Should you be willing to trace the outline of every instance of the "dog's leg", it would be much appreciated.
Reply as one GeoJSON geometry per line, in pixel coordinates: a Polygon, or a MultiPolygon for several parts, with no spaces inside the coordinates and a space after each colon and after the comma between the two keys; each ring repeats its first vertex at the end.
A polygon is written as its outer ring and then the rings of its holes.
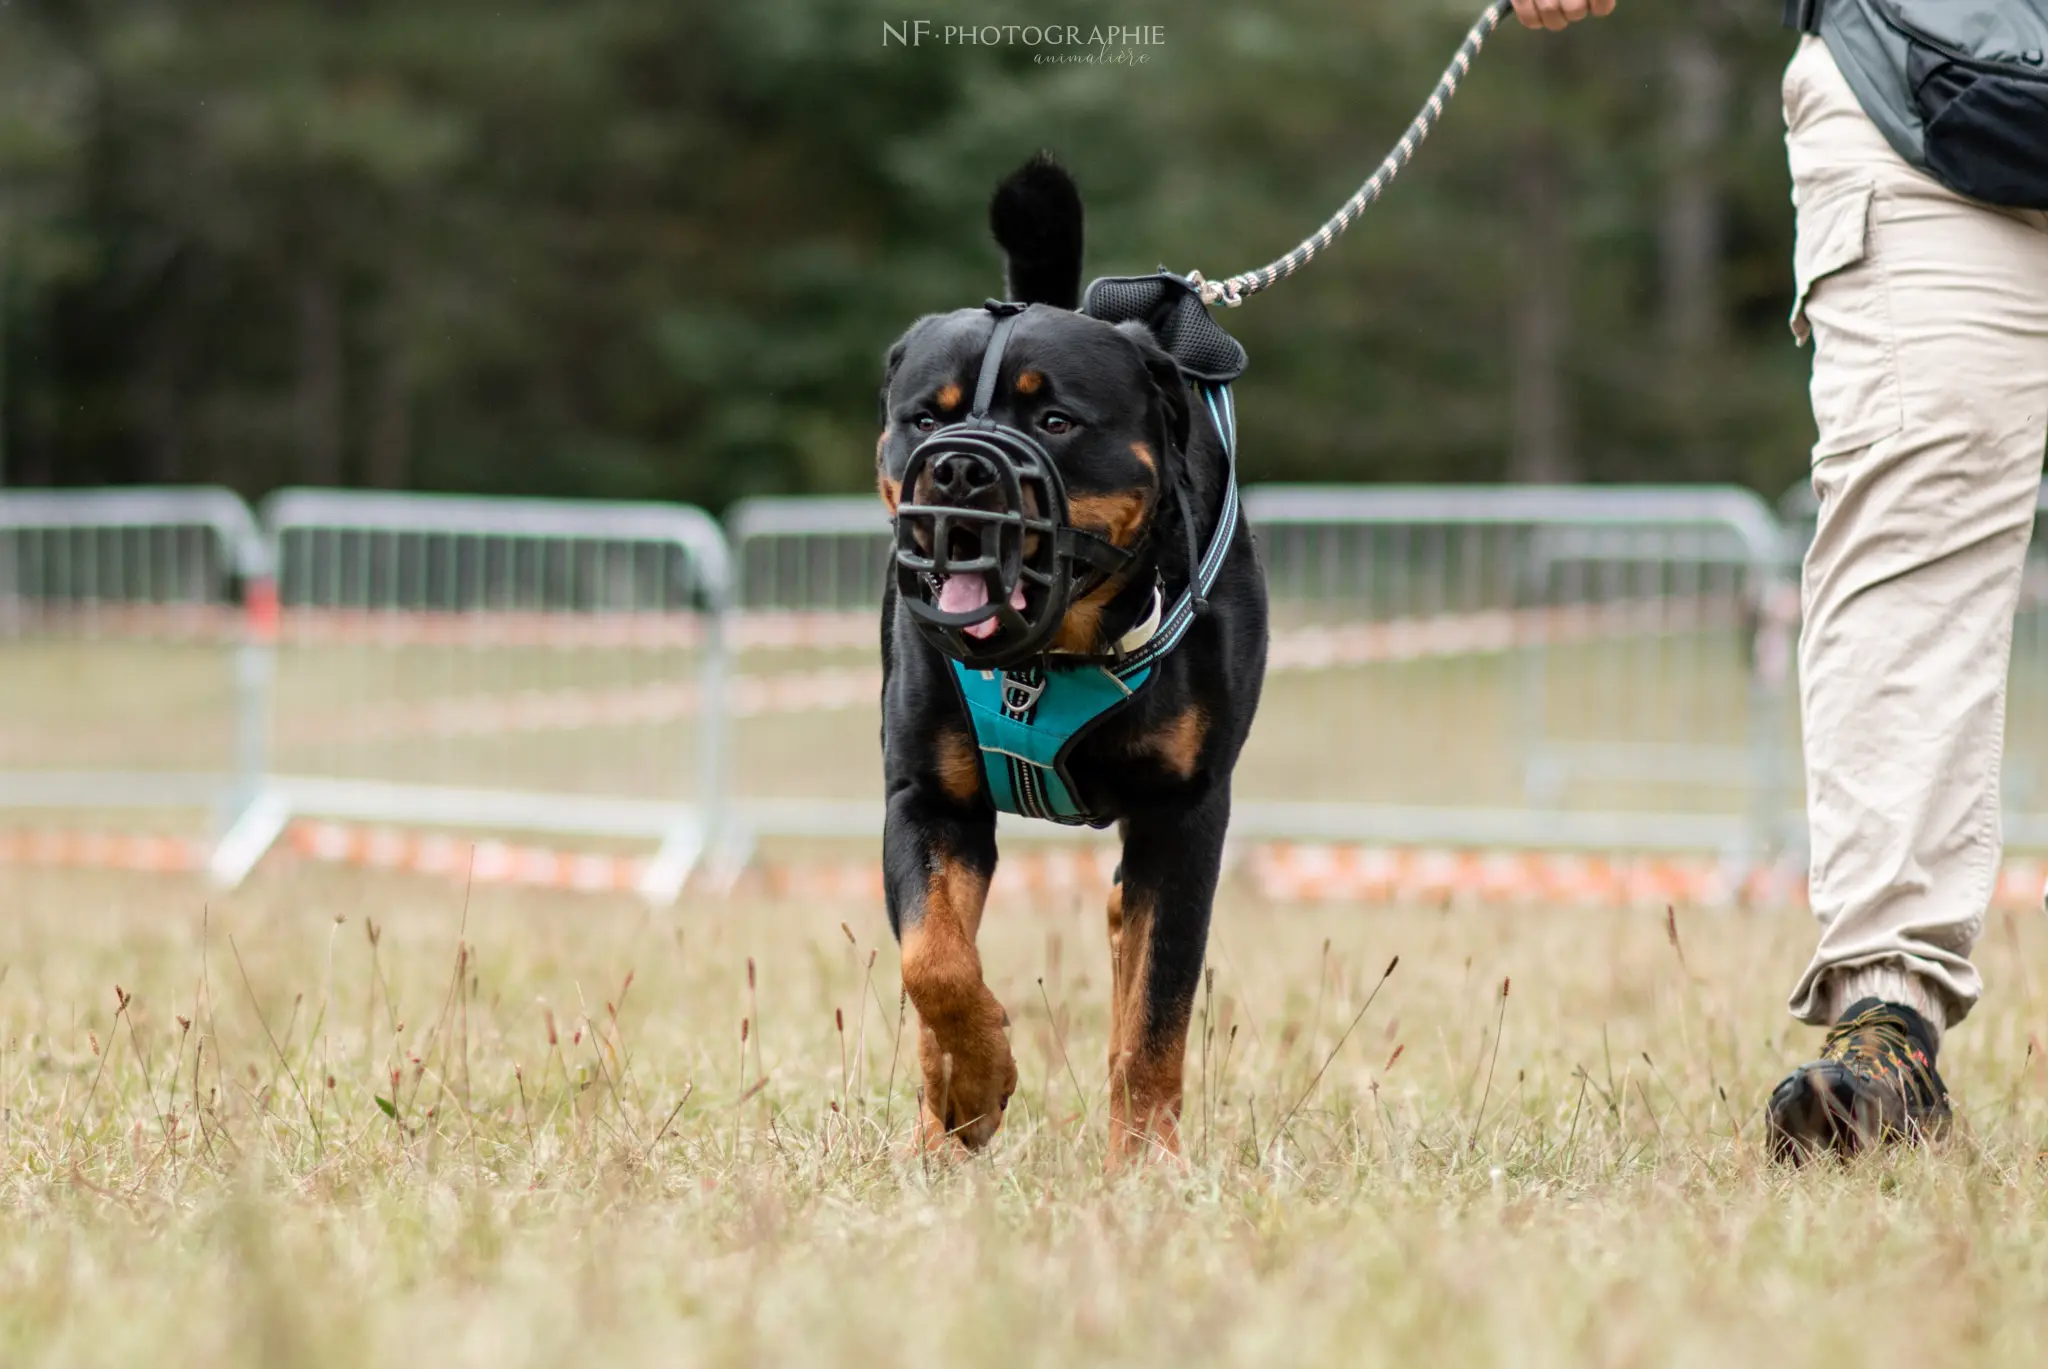
{"type": "Polygon", "coordinates": [[[1108,1065],[1113,1076],[1123,1053],[1122,1020],[1122,983],[1121,979],[1124,919],[1124,902],[1123,868],[1119,862],[1107,901],[1107,926],[1111,965],[1111,1010],[1109,1018],[1108,1065]]]}
{"type": "Polygon", "coordinates": [[[985,1146],[997,1130],[1019,1077],[1007,1037],[1008,1015],[984,982],[976,940],[996,856],[993,816],[964,816],[958,806],[912,787],[891,797],[884,841],[888,910],[900,943],[904,986],[919,1016],[919,1056],[925,1096],[921,1124],[924,1143],[935,1146],[951,1134],[972,1150],[985,1146]]]}
{"type": "Polygon", "coordinates": [[[1219,876],[1229,804],[1227,792],[1218,791],[1189,807],[1153,811],[1127,820],[1121,880],[1112,890],[1110,905],[1113,995],[1111,1029],[1109,1162],[1112,1167],[1150,1151],[1178,1156],[1183,1070],[1193,1002],[1200,981],[1211,910],[1219,876]]]}

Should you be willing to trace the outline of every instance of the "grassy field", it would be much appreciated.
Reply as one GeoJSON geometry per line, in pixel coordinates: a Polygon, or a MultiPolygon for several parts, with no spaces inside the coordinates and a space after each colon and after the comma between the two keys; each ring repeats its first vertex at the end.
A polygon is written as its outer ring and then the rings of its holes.
{"type": "Polygon", "coordinates": [[[994,907],[982,935],[990,981],[1009,1009],[1022,1084],[994,1147],[968,1162],[911,1151],[914,1076],[884,919],[875,905],[693,904],[659,920],[631,903],[445,886],[278,864],[209,909],[197,886],[108,876],[0,871],[0,1156],[1,1359],[11,1365],[594,1365],[767,1363],[1765,1365],[2040,1365],[2048,1330],[2048,1064],[2041,1057],[2048,929],[2039,915],[1992,922],[1980,953],[1995,994],[1952,1038],[1943,1063],[1962,1105],[1958,1136],[1938,1149],[1787,1173],[1761,1159],[1757,1108],[1783,1066],[1814,1046],[1778,1004],[1811,939],[1800,913],[1676,914],[1677,945],[1654,914],[1280,909],[1225,898],[1188,1073],[1187,1162],[1103,1175],[1106,955],[1097,903],[994,907]]]}

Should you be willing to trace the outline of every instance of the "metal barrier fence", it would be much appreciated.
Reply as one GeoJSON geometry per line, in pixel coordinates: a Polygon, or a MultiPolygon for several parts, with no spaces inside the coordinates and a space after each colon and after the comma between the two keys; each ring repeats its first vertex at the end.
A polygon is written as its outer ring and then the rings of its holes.
{"type": "Polygon", "coordinates": [[[888,564],[889,524],[879,498],[864,496],[834,497],[754,497],[736,502],[724,520],[732,549],[739,606],[747,611],[852,612],[873,616],[882,598],[888,564]]]}
{"type": "MultiPolygon", "coordinates": [[[[694,508],[304,490],[274,495],[258,523],[226,492],[138,491],[0,498],[0,639],[6,643],[0,801],[81,808],[200,807],[226,829],[211,862],[218,879],[238,879],[296,814],[481,831],[533,830],[661,842],[641,887],[670,896],[713,842],[737,852],[756,837],[873,837],[881,825],[876,614],[888,531],[877,500],[751,500],[734,508],[725,531],[694,508]]],[[[1242,838],[1706,852],[1749,863],[1780,843],[1798,772],[1787,706],[1793,599],[1781,526],[1754,496],[1728,489],[1265,488],[1246,495],[1272,587],[1275,631],[1265,701],[1238,779],[1235,831],[1242,838]]],[[[1012,835],[1064,840],[1067,829],[1017,823],[1012,835]]]]}
{"type": "MultiPolygon", "coordinates": [[[[881,681],[878,622],[891,536],[886,512],[878,497],[767,497],[742,500],[729,509],[725,523],[737,577],[736,599],[744,611],[735,630],[746,680],[733,699],[731,742],[734,757],[731,820],[743,844],[764,837],[873,837],[881,832],[883,778],[877,737],[881,681]]],[[[1017,829],[1025,835],[1056,838],[1061,833],[1017,829]]]]}
{"type": "Polygon", "coordinates": [[[293,814],[460,828],[562,832],[661,841],[641,886],[650,899],[670,899],[719,832],[724,778],[725,685],[730,578],[723,535],[707,514],[681,506],[290,490],[264,502],[261,523],[275,550],[279,604],[269,783],[240,852],[253,859],[293,814]]]}
{"type": "MultiPolygon", "coordinates": [[[[1268,570],[1276,626],[1265,703],[1239,775],[1233,829],[1240,837],[1708,851],[1747,861],[1777,844],[1785,794],[1784,683],[1790,656],[1782,540],[1768,507],[1747,492],[1728,489],[1261,488],[1245,500],[1268,570]]],[[[874,614],[886,557],[887,524],[876,500],[766,499],[743,503],[728,520],[745,605],[785,616],[774,645],[853,650],[874,676],[874,614]],[[853,603],[853,625],[833,621],[853,603]]],[[[777,767],[742,765],[741,819],[757,834],[819,836],[875,832],[880,822],[878,765],[800,776],[801,792],[763,782],[777,767]]],[[[839,747],[811,719],[805,749],[871,752],[877,707],[873,689],[845,692],[839,747]]],[[[739,721],[742,755],[768,745],[739,721]]],[[[1057,840],[1065,830],[1030,823],[1018,834],[1057,840]]]]}
{"type": "Polygon", "coordinates": [[[1512,488],[1268,487],[1249,491],[1246,505],[1267,567],[1275,623],[1266,699],[1236,785],[1245,833],[1485,847],[1566,847],[1719,853],[1737,864],[1755,862],[1779,843],[1785,790],[1783,724],[1791,629],[1776,612],[1786,580],[1781,533],[1767,506],[1744,490],[1693,488],[1512,488]]]}
{"type": "Polygon", "coordinates": [[[255,798],[264,770],[262,718],[268,683],[259,626],[268,601],[268,552],[245,505],[230,491],[206,488],[135,488],[118,490],[0,492],[0,684],[0,806],[100,813],[150,814],[144,825],[184,829],[197,817],[215,836],[233,826],[255,798]]]}

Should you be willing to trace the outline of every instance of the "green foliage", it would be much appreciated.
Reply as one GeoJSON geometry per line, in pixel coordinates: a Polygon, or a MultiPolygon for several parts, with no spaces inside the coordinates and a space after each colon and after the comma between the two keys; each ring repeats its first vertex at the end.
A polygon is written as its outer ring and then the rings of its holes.
{"type": "MultiPolygon", "coordinates": [[[[746,6],[390,0],[47,0],[0,8],[0,280],[4,280],[6,476],[13,481],[223,480],[254,494],[293,480],[685,499],[716,505],[747,492],[860,488],[868,479],[879,356],[910,319],[997,293],[1001,271],[982,219],[993,180],[1041,145],[1072,164],[1090,201],[1090,272],[1245,269],[1280,253],[1313,227],[1378,163],[1454,46],[1477,0],[1403,5],[1287,0],[1251,7],[1047,3],[1028,22],[1165,26],[1143,65],[1046,65],[1031,48],[887,43],[885,24],[1024,21],[988,0],[758,0],[746,6]]],[[[1499,479],[1547,440],[1567,455],[1563,473],[1599,479],[1736,479],[1774,492],[1803,467],[1803,368],[1783,329],[1791,230],[1775,92],[1788,41],[1758,5],[1623,3],[1617,17],[1565,36],[1500,33],[1414,167],[1335,252],[1227,319],[1254,357],[1244,390],[1248,474],[1255,479],[1499,479]],[[1719,73],[1704,135],[1674,143],[1689,98],[1670,65],[1686,43],[1719,73]],[[1548,351],[1518,343],[1541,309],[1556,313],[1548,351]],[[1674,213],[1709,228],[1678,261],[1674,213]],[[1517,395],[1553,396],[1552,417],[1532,420],[1517,395]],[[1673,294],[1690,278],[1696,306],[1683,324],[1673,294]]]]}

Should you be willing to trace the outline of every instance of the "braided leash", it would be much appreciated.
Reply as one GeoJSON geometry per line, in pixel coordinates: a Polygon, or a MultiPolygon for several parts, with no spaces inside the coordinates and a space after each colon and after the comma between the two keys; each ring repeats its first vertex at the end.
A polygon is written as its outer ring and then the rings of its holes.
{"type": "Polygon", "coordinates": [[[1334,242],[1366,207],[1375,202],[1408,162],[1435,125],[1482,46],[1512,8],[1511,0],[1494,0],[1469,31],[1435,89],[1400,141],[1369,180],[1316,232],[1283,257],[1259,269],[1218,281],[1205,280],[1200,272],[1191,272],[1188,279],[1198,290],[1205,306],[1220,302],[1231,307],[1293,273],[1334,242]]]}

